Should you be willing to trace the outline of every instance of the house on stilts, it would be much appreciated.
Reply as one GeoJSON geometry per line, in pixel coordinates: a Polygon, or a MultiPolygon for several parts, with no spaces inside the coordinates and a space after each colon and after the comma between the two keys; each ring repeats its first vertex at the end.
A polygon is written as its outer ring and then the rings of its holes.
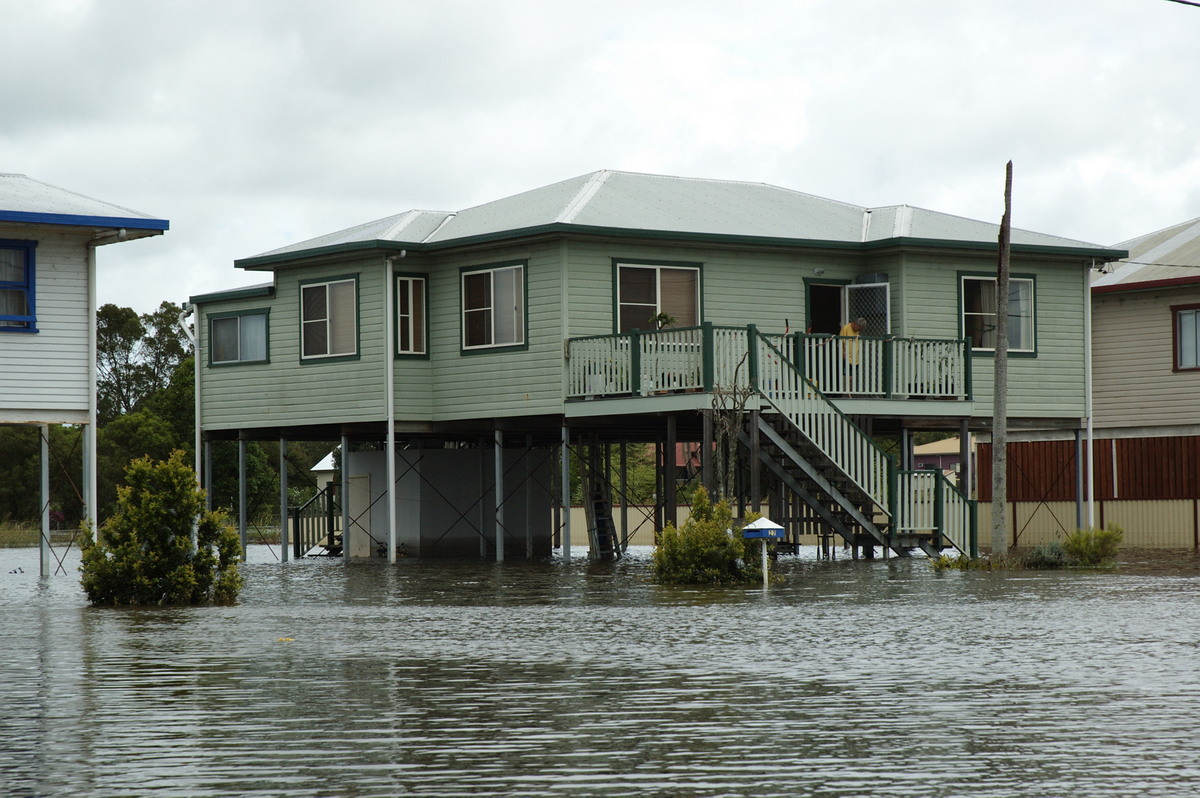
{"type": "Polygon", "coordinates": [[[41,574],[48,577],[51,563],[50,516],[55,497],[50,496],[50,426],[79,424],[83,433],[83,473],[71,476],[71,482],[82,485],[83,515],[95,526],[97,505],[96,474],[96,376],[97,247],[162,234],[170,227],[168,221],[53,186],[20,174],[0,174],[0,424],[37,426],[40,440],[41,574]]]}
{"type": "MultiPolygon", "coordinates": [[[[612,511],[627,445],[654,445],[661,465],[660,524],[675,521],[675,453],[687,442],[701,453],[700,477],[747,509],[761,510],[783,526],[793,543],[812,533],[868,553],[975,549],[973,503],[937,470],[911,469],[913,431],[953,430],[966,445],[971,433],[991,429],[997,225],[904,206],[865,208],[764,184],[599,171],[457,212],[410,211],[235,262],[271,278],[256,286],[192,297],[198,336],[197,422],[202,442],[325,440],[341,446],[341,474],[321,512],[331,520],[326,537],[300,541],[296,553],[315,545],[342,547],[348,556],[543,556],[559,544],[567,557],[586,537],[569,523],[569,463],[582,467],[588,549],[594,557],[620,554],[623,525],[612,511]],[[847,320],[866,322],[857,339],[838,337],[847,320]],[[894,453],[879,446],[883,437],[898,442],[894,453]]],[[[1085,410],[1085,328],[1089,269],[1126,253],[1101,246],[1018,229],[1012,233],[1009,427],[1079,429],[1085,410]]]]}

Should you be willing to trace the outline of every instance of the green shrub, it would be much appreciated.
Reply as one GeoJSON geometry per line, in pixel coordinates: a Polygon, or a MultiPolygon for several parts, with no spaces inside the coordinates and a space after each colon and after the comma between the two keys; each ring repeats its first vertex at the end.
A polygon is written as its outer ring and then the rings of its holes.
{"type": "Polygon", "coordinates": [[[1119,525],[1111,524],[1103,529],[1093,528],[1081,529],[1069,534],[1063,542],[1062,547],[1068,557],[1076,564],[1088,567],[1110,565],[1115,562],[1123,535],[1123,530],[1119,525]]]}
{"type": "Polygon", "coordinates": [[[724,499],[713,506],[706,491],[702,488],[696,491],[690,517],[679,529],[669,524],[661,533],[659,543],[653,553],[654,571],[662,582],[677,584],[740,584],[762,581],[758,546],[743,539],[738,528],[733,530],[732,511],[724,499]]]}
{"type": "Polygon", "coordinates": [[[204,492],[197,487],[195,473],[185,462],[185,452],[175,451],[167,461],[152,461],[148,456],[132,461],[126,471],[126,485],[119,487],[117,509],[94,541],[90,529],[85,529],[82,547],[81,582],[90,602],[97,605],[174,605],[235,602],[242,583],[237,564],[240,553],[239,538],[222,513],[204,510],[204,492]]]}
{"type": "Polygon", "coordinates": [[[1058,541],[1054,541],[1031,549],[1023,554],[1020,561],[1023,567],[1033,569],[1052,569],[1065,567],[1072,563],[1062,545],[1058,541]]]}

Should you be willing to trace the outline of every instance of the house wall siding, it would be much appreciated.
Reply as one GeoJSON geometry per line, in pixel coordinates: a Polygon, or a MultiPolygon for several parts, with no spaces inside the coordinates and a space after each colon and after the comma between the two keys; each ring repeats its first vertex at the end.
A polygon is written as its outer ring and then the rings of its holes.
{"type": "Polygon", "coordinates": [[[0,422],[7,416],[28,420],[32,418],[49,423],[86,421],[90,400],[88,377],[88,300],[86,239],[76,235],[49,233],[43,229],[5,227],[0,233],[1,238],[39,241],[35,253],[35,277],[37,333],[0,333],[0,422]]]}
{"type": "MultiPolygon", "coordinates": [[[[610,334],[614,331],[613,261],[673,262],[701,264],[703,319],[718,325],[741,326],[752,323],[767,332],[799,331],[806,322],[805,281],[820,269],[822,279],[852,281],[863,274],[886,273],[891,287],[892,328],[895,335],[954,339],[959,335],[957,272],[991,269],[991,256],[874,254],[737,248],[627,239],[575,238],[540,240],[439,254],[414,253],[394,263],[396,273],[428,275],[429,358],[398,358],[395,365],[396,417],[402,421],[439,421],[562,413],[564,388],[564,338],[610,334]],[[516,261],[526,263],[526,344],[520,348],[463,351],[460,270],[516,261]]],[[[382,255],[330,264],[279,269],[275,298],[211,301],[205,313],[256,307],[270,307],[270,364],[203,368],[204,425],[207,429],[380,421],[385,418],[383,380],[385,279],[382,255]],[[321,363],[299,362],[299,281],[359,274],[359,358],[321,363]]],[[[1078,417],[1083,414],[1082,272],[1065,263],[1019,263],[1013,270],[1037,274],[1037,357],[1010,360],[1010,415],[1078,417]]],[[[992,359],[978,356],[975,362],[976,414],[990,415],[992,359]]],[[[207,354],[207,322],[200,333],[207,354]]]]}
{"type": "Polygon", "coordinates": [[[1200,404],[1195,400],[1200,393],[1200,371],[1173,372],[1173,350],[1172,305],[1200,303],[1200,288],[1176,288],[1172,290],[1096,295],[1093,304],[1093,402],[1096,425],[1100,428],[1200,424],[1200,404]]]}
{"type": "Polygon", "coordinates": [[[205,429],[211,430],[296,424],[365,422],[385,418],[385,385],[382,359],[384,327],[384,270],[380,257],[313,267],[290,269],[279,273],[276,295],[214,302],[201,306],[204,317],[200,326],[200,342],[203,355],[201,403],[205,429]],[[300,282],[333,278],[358,274],[358,358],[302,362],[300,358],[300,282]],[[220,366],[209,366],[210,336],[209,313],[268,308],[269,363],[220,366]]]}
{"type": "MultiPolygon", "coordinates": [[[[1009,400],[1009,417],[1081,418],[1085,413],[1085,383],[1084,310],[1086,274],[1082,264],[1076,267],[1069,263],[1014,259],[1010,269],[1014,273],[1035,275],[1036,357],[1013,355],[1008,360],[1009,400]]],[[[904,268],[904,303],[908,310],[904,335],[953,339],[960,337],[960,304],[957,272],[994,272],[995,264],[984,258],[970,260],[940,255],[908,255],[904,268]],[[929,308],[945,309],[931,312],[929,308]]],[[[994,398],[994,357],[976,351],[973,361],[973,389],[976,417],[990,417],[994,398]]]]}
{"type": "Polygon", "coordinates": [[[433,419],[439,421],[486,417],[499,417],[561,412],[563,361],[560,282],[561,247],[555,240],[524,247],[497,248],[433,259],[430,289],[432,388],[433,419]],[[516,261],[525,262],[526,298],[526,345],[521,348],[462,350],[460,270],[516,261]]]}

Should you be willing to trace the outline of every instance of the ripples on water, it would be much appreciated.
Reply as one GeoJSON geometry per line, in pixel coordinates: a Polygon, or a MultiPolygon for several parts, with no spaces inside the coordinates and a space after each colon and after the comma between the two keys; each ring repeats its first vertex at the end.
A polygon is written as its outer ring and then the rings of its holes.
{"type": "Polygon", "coordinates": [[[1178,796],[1200,794],[1200,569],[1195,554],[1130,553],[1117,573],[933,573],[925,560],[817,563],[810,558],[781,560],[784,582],[767,590],[668,588],[652,583],[645,551],[618,564],[402,562],[398,565],[312,560],[279,565],[266,547],[254,551],[240,605],[231,608],[103,609],[87,607],[74,573],[38,582],[36,550],[0,550],[0,796],[393,796],[397,795],[636,796],[1178,796]]]}

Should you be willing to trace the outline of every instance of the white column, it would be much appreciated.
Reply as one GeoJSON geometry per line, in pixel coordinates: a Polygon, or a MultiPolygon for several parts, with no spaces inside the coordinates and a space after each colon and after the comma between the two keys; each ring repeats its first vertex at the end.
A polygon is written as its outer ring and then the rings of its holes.
{"type": "Polygon", "coordinates": [[[98,378],[97,365],[98,348],[97,343],[97,275],[95,246],[90,244],[87,249],[88,359],[88,422],[84,429],[84,444],[83,481],[85,513],[94,534],[98,534],[97,438],[98,417],[97,404],[98,378]]]}
{"type": "Polygon", "coordinates": [[[395,286],[393,276],[393,259],[389,257],[384,259],[385,331],[385,338],[383,350],[384,358],[387,437],[387,453],[386,465],[388,484],[386,494],[388,505],[388,562],[394,564],[397,560],[397,514],[395,412],[394,380],[395,308],[395,286]]]}
{"type": "Polygon", "coordinates": [[[281,437],[279,443],[279,471],[280,493],[280,528],[281,562],[288,562],[289,558],[288,487],[288,473],[286,456],[288,447],[286,438],[281,437]]]}
{"type": "MultiPolygon", "coordinates": [[[[239,438],[238,443],[238,494],[239,498],[238,517],[238,528],[243,562],[247,556],[247,502],[246,443],[245,439],[239,438]]],[[[209,480],[209,499],[211,507],[211,468],[207,473],[209,480]]]]}
{"type": "Polygon", "coordinates": [[[341,507],[343,562],[348,562],[351,550],[350,543],[351,534],[350,523],[349,498],[350,488],[348,462],[348,447],[349,443],[348,436],[343,432],[341,439],[340,453],[341,471],[341,507]]]}

